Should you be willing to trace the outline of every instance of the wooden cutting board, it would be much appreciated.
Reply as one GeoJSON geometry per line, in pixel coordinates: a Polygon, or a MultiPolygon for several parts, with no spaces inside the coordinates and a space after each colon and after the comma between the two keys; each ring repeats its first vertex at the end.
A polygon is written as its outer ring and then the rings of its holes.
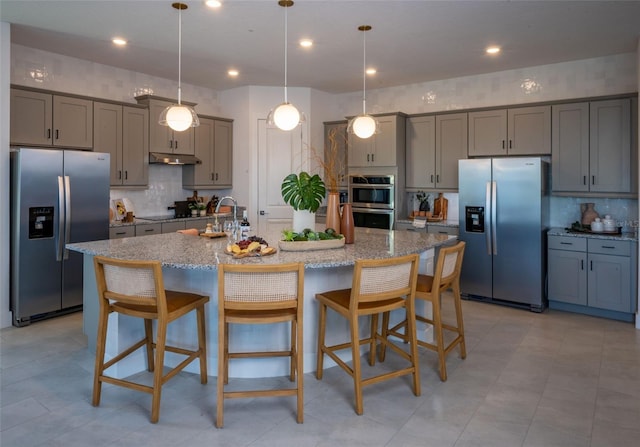
{"type": "Polygon", "coordinates": [[[433,217],[441,216],[442,220],[446,220],[448,212],[448,199],[443,197],[443,193],[439,193],[439,196],[434,200],[433,213],[433,217]]]}

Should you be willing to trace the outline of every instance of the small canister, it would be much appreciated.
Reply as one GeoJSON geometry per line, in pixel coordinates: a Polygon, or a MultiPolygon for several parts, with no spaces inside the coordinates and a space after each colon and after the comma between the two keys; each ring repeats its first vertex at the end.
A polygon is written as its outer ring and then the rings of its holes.
{"type": "Polygon", "coordinates": [[[595,218],[591,224],[591,230],[594,232],[600,232],[604,231],[604,227],[603,223],[600,218],[595,218]]]}
{"type": "Polygon", "coordinates": [[[616,223],[614,219],[609,215],[605,215],[605,217],[602,222],[603,222],[604,231],[611,232],[616,231],[616,223]]]}

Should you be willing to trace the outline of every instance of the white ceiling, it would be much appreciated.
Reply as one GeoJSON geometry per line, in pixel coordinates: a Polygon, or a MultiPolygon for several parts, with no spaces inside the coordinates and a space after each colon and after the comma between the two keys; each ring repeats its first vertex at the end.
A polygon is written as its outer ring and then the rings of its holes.
{"type": "MultiPolygon", "coordinates": [[[[296,0],[294,6],[288,9],[288,86],[312,87],[332,94],[362,89],[363,37],[357,26],[367,23],[374,28],[367,33],[367,65],[377,67],[378,73],[367,81],[367,88],[379,88],[636,51],[640,30],[640,1],[529,1],[321,0],[296,0]],[[504,50],[497,58],[486,55],[483,49],[491,44],[500,45],[504,50]],[[314,39],[314,45],[309,51],[296,44],[303,37],[314,39]]],[[[165,78],[178,79],[178,14],[169,1],[145,0],[120,1],[84,0],[63,1],[53,0],[0,0],[0,20],[12,23],[11,38],[14,43],[165,78]],[[126,37],[130,43],[126,48],[115,48],[109,40],[116,35],[126,37]]],[[[184,2],[190,7],[183,13],[182,81],[186,83],[222,90],[245,85],[284,85],[284,8],[278,6],[277,0],[225,0],[221,9],[213,10],[196,0],[184,2]],[[234,80],[227,76],[228,68],[237,68],[241,74],[234,80]]]]}

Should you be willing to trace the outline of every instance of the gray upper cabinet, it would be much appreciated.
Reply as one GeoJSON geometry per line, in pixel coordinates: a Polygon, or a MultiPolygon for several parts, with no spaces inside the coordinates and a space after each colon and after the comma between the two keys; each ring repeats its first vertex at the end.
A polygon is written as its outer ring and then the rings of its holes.
{"type": "Polygon", "coordinates": [[[352,134],[348,134],[348,167],[396,167],[400,158],[404,163],[404,158],[398,151],[405,151],[405,125],[406,119],[404,114],[389,114],[387,115],[376,115],[375,118],[378,122],[380,132],[367,139],[362,139],[352,134]]]}
{"type": "Polygon", "coordinates": [[[347,121],[338,121],[334,122],[324,122],[324,163],[332,166],[327,167],[336,171],[336,179],[338,188],[346,188],[348,183],[346,174],[347,170],[347,121]]]}
{"type": "MultiPolygon", "coordinates": [[[[169,100],[159,99],[147,95],[135,98],[141,104],[147,105],[149,110],[149,144],[151,152],[169,153],[194,155],[194,128],[191,127],[184,131],[180,132],[173,131],[170,127],[159,124],[159,118],[164,109],[175,103],[169,100]]],[[[192,107],[194,104],[189,103],[192,107]]]]}
{"type": "Polygon", "coordinates": [[[94,104],[94,150],[98,152],[106,152],[110,153],[111,170],[110,179],[111,186],[143,186],[148,184],[148,113],[147,109],[110,103],[96,102],[94,104]]]}
{"type": "Polygon", "coordinates": [[[190,189],[203,188],[215,189],[232,188],[232,164],[233,124],[231,120],[226,120],[210,117],[200,117],[200,125],[194,129],[195,137],[195,155],[201,160],[201,164],[183,166],[183,187],[190,189]]]}
{"type": "Polygon", "coordinates": [[[634,193],[638,190],[636,186],[637,170],[637,152],[631,148],[632,131],[631,114],[631,99],[625,98],[610,100],[554,105],[552,116],[553,127],[552,152],[552,188],[554,192],[611,193],[634,193]]]}
{"type": "Polygon", "coordinates": [[[407,188],[458,190],[458,160],[466,158],[467,150],[467,113],[451,114],[410,117],[407,123],[406,138],[406,184],[407,188]]]}
{"type": "Polygon", "coordinates": [[[93,149],[93,101],[85,99],[34,91],[12,88],[10,110],[11,119],[10,140],[12,145],[47,146],[57,146],[65,148],[84,149],[93,149]]]}
{"type": "Polygon", "coordinates": [[[632,192],[631,177],[631,148],[630,144],[631,134],[631,126],[630,99],[613,100],[590,102],[590,154],[589,158],[590,164],[590,191],[595,192],[632,192]]]}
{"type": "Polygon", "coordinates": [[[535,106],[472,112],[468,113],[469,125],[469,135],[468,156],[535,155],[546,155],[551,153],[551,106],[535,106]]]}

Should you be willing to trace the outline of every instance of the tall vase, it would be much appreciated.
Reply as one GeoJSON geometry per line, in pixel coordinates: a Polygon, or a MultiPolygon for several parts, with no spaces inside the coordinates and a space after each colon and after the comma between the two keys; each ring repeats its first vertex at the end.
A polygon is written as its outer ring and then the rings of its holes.
{"type": "Polygon", "coordinates": [[[326,228],[331,228],[339,232],[341,220],[340,213],[339,193],[335,192],[330,192],[327,199],[326,218],[326,228]]]}
{"type": "Polygon", "coordinates": [[[581,213],[581,221],[582,225],[589,225],[593,222],[595,218],[600,216],[594,208],[595,203],[580,203],[582,215],[581,213]]]}
{"type": "Polygon", "coordinates": [[[344,235],[346,244],[350,244],[354,243],[354,221],[351,203],[344,203],[342,207],[342,214],[341,219],[340,232],[344,235]]]}

